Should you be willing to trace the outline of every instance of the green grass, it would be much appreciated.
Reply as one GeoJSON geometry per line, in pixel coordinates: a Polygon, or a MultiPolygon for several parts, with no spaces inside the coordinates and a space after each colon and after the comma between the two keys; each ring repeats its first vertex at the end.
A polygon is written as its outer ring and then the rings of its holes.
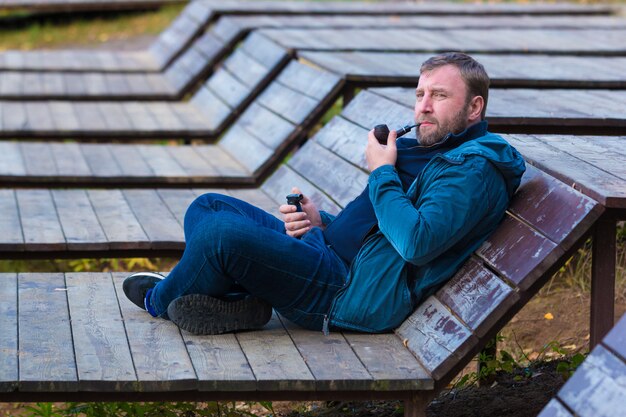
{"type": "Polygon", "coordinates": [[[90,19],[85,18],[73,19],[61,19],[42,23],[34,22],[23,27],[2,29],[2,24],[0,19],[0,50],[15,49],[26,50],[44,48],[53,48],[70,45],[90,45],[99,44],[109,41],[119,41],[129,39],[141,35],[156,35],[163,31],[182,10],[183,5],[172,5],[150,12],[107,15],[103,15],[90,19]]]}

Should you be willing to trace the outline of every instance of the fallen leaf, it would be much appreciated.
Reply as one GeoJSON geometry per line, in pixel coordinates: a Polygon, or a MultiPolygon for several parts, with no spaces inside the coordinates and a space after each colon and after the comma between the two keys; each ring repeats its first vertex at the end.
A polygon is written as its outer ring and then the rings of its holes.
{"type": "Polygon", "coordinates": [[[550,320],[554,319],[554,317],[552,313],[546,313],[544,316],[544,317],[546,320],[550,320]]]}

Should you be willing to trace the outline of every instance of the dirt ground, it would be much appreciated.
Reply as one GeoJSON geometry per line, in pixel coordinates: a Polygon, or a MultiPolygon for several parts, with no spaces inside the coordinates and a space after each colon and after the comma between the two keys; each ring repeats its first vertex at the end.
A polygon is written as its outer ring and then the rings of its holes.
{"type": "MultiPolygon", "coordinates": [[[[520,358],[523,352],[529,359],[543,361],[554,359],[558,356],[552,349],[544,349],[545,345],[554,341],[568,353],[587,352],[589,340],[589,295],[576,293],[573,289],[553,290],[541,293],[532,299],[511,321],[502,332],[504,339],[498,346],[512,354],[516,358],[520,358]]],[[[499,373],[494,384],[486,386],[446,391],[431,403],[428,409],[428,416],[447,417],[526,417],[535,416],[564,383],[563,377],[555,371],[555,365],[541,362],[536,366],[531,366],[523,376],[519,370],[516,374],[499,373]]],[[[384,417],[402,414],[402,406],[399,402],[335,403],[298,403],[276,402],[274,408],[278,415],[286,417],[337,417],[341,416],[360,417],[384,417]]],[[[0,416],[24,416],[24,404],[1,404],[0,416]]],[[[626,312],[626,302],[618,301],[616,308],[616,319],[626,312]]],[[[254,407],[251,411],[259,415],[268,414],[262,407],[254,407]]],[[[474,362],[464,372],[476,370],[474,362]]]]}

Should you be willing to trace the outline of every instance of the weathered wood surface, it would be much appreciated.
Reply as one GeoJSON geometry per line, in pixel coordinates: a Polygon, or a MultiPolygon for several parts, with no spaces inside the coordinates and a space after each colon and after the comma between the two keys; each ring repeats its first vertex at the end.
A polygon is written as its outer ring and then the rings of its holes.
{"type": "MultiPolygon", "coordinates": [[[[136,186],[150,184],[200,184],[204,186],[225,185],[256,185],[304,135],[341,93],[342,82],[338,77],[293,61],[241,116],[216,145],[201,145],[185,146],[54,143],[32,142],[0,142],[0,162],[7,160],[7,165],[0,165],[0,178],[7,183],[58,184],[73,186],[99,185],[136,186]]],[[[178,120],[159,116],[159,122],[184,127],[178,120]]],[[[139,118],[135,116],[132,121],[138,124],[139,118]]]]}
{"type": "MultiPolygon", "coordinates": [[[[605,88],[626,88],[626,57],[565,56],[553,55],[525,55],[517,53],[504,55],[486,54],[472,54],[485,68],[490,77],[492,87],[532,87],[605,88]]],[[[419,78],[419,65],[433,55],[428,53],[372,52],[329,52],[299,51],[298,56],[335,73],[343,75],[347,81],[364,85],[400,83],[406,85],[417,85],[419,78]]]]}
{"type": "Polygon", "coordinates": [[[201,337],[182,332],[169,321],[151,317],[126,299],[121,286],[125,273],[69,273],[61,274],[3,274],[3,288],[0,298],[0,308],[4,313],[2,342],[7,348],[0,351],[3,368],[0,396],[10,395],[14,390],[65,393],[69,391],[136,392],[211,390],[243,392],[288,390],[293,391],[348,391],[352,390],[377,391],[432,390],[432,379],[393,335],[374,336],[366,340],[357,335],[335,334],[328,338],[320,332],[305,331],[276,316],[262,330],[235,334],[201,337]],[[370,358],[373,352],[392,352],[399,355],[399,359],[381,363],[370,358]],[[20,354],[16,353],[19,320],[20,354]],[[334,366],[328,366],[331,356],[334,366]]]}
{"type": "MultiPolygon", "coordinates": [[[[236,334],[232,337],[194,338],[180,332],[171,323],[151,317],[126,300],[121,289],[122,274],[112,276],[128,343],[115,352],[105,349],[110,343],[103,335],[103,326],[118,326],[107,337],[121,338],[121,328],[115,323],[120,318],[104,315],[88,306],[99,303],[84,300],[112,294],[109,274],[86,276],[74,273],[64,278],[70,287],[55,306],[85,319],[56,325],[77,335],[95,333],[95,340],[79,350],[68,342],[62,347],[67,352],[89,352],[93,345],[104,348],[94,353],[99,360],[82,359],[69,367],[73,372],[56,384],[38,384],[36,388],[50,392],[72,390],[113,389],[117,392],[162,392],[222,389],[239,393],[244,398],[254,390],[279,395],[283,391],[323,394],[358,390],[374,396],[388,390],[432,393],[446,384],[473,356],[492,333],[538,289],[537,285],[516,286],[527,281],[525,274],[535,281],[547,276],[537,276],[565,260],[563,255],[573,247],[602,211],[597,204],[568,187],[551,186],[549,177],[531,168],[511,209],[514,215],[501,225],[497,233],[514,236],[520,224],[538,236],[532,241],[525,239],[524,250],[536,258],[532,270],[507,272],[512,258],[519,257],[519,250],[494,236],[486,244],[495,255],[489,255],[484,246],[448,284],[426,300],[394,334],[379,335],[333,334],[329,339],[318,332],[304,331],[276,317],[261,331],[236,334]],[[559,205],[560,216],[571,218],[570,223],[556,222],[532,215],[535,205],[559,205]],[[108,376],[94,378],[103,368],[120,373],[120,384],[114,387],[108,376]],[[127,348],[133,357],[135,376],[128,374],[127,348]],[[563,224],[571,224],[570,232],[562,233],[563,224]],[[546,251],[540,250],[547,241],[553,242],[546,251]],[[88,325],[91,329],[73,328],[88,325]]],[[[360,192],[367,177],[356,145],[334,147],[333,128],[363,145],[368,127],[379,118],[379,107],[370,107],[366,115],[356,110],[360,94],[334,123],[329,123],[258,189],[227,191],[233,195],[266,208],[280,204],[293,185],[298,185],[322,207],[334,213],[360,192]]],[[[105,210],[97,205],[117,195],[117,204],[135,217],[136,230],[145,231],[151,249],[164,249],[182,244],[182,213],[189,200],[207,190],[87,190],[86,194],[98,214],[105,210]]],[[[7,379],[1,386],[7,389],[20,388],[25,382],[7,379]]],[[[3,293],[0,304],[4,310],[10,310],[12,297],[3,293]]],[[[42,203],[46,202],[46,194],[39,190],[32,190],[42,203]]],[[[28,332],[30,324],[25,318],[18,331],[28,332]]],[[[284,88],[295,83],[293,77],[282,80],[284,88]]],[[[118,230],[123,229],[123,222],[116,216],[118,230]]],[[[38,293],[42,298],[51,286],[38,293]]],[[[54,210],[52,204],[39,210],[54,210]]],[[[62,283],[63,275],[56,275],[56,280],[62,283]]]]}
{"type": "Polygon", "coordinates": [[[590,354],[578,369],[541,413],[539,417],[562,416],[574,415],[584,417],[615,417],[623,415],[626,392],[626,358],[624,354],[624,341],[626,337],[626,316],[621,319],[604,339],[590,354]]]}
{"type": "Polygon", "coordinates": [[[610,14],[616,11],[611,7],[599,5],[589,7],[585,6],[568,4],[534,4],[530,5],[510,4],[480,4],[434,3],[392,2],[371,3],[367,2],[350,2],[330,1],[323,4],[307,1],[298,2],[266,1],[211,0],[206,2],[220,14],[287,14],[291,15],[304,14],[326,15],[331,14],[380,14],[399,13],[425,15],[493,15],[577,15],[610,14]]]}
{"type": "MultiPolygon", "coordinates": [[[[62,50],[44,50],[26,51],[12,50],[0,52],[0,70],[28,71],[48,71],[81,72],[88,71],[104,73],[113,72],[161,72],[180,54],[185,51],[192,41],[201,34],[202,29],[213,17],[213,11],[202,1],[193,1],[187,6],[168,28],[164,30],[154,42],[147,49],[136,51],[74,50],[70,49],[62,50]]],[[[0,0],[0,8],[2,8],[1,2],[6,0],[0,0]]]]}
{"type": "Polygon", "coordinates": [[[360,50],[366,51],[409,52],[441,52],[455,50],[472,53],[532,53],[601,56],[624,56],[626,52],[626,29],[605,29],[508,29],[494,28],[487,31],[479,29],[443,29],[438,31],[418,29],[389,29],[378,31],[367,29],[312,29],[262,29],[258,31],[291,50],[342,51],[360,50]]]}

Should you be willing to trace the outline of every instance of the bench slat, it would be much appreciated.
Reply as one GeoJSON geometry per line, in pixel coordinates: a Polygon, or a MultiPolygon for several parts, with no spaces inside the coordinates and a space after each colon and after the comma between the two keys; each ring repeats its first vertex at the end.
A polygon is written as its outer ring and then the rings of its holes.
{"type": "Polygon", "coordinates": [[[174,391],[195,389],[197,385],[197,377],[178,327],[169,321],[154,318],[138,307],[125,297],[122,287],[123,281],[128,273],[114,273],[113,277],[119,305],[126,328],[126,334],[132,355],[139,386],[142,391],[174,391]]]}
{"type": "Polygon", "coordinates": [[[105,250],[109,248],[107,239],[90,202],[85,190],[52,190],[52,194],[54,202],[67,244],[69,250],[75,249],[100,250],[105,250]]]}
{"type": "Polygon", "coordinates": [[[142,228],[150,239],[152,249],[180,249],[184,248],[184,239],[182,227],[178,223],[174,216],[163,203],[155,190],[130,189],[122,191],[124,196],[140,224],[142,228]],[[145,209],[150,206],[150,210],[145,209]]]}
{"type": "Polygon", "coordinates": [[[17,202],[17,197],[14,190],[4,189],[0,189],[0,211],[2,214],[0,217],[0,234],[3,238],[0,247],[2,250],[13,251],[24,251],[24,238],[22,230],[20,215],[17,202]]]}
{"type": "Polygon", "coordinates": [[[618,320],[618,322],[603,340],[603,344],[605,345],[616,353],[621,356],[621,360],[626,363],[626,318],[618,320]]]}
{"type": "Polygon", "coordinates": [[[78,390],[77,372],[72,343],[67,343],[72,339],[65,287],[64,274],[57,273],[51,274],[19,274],[18,317],[19,341],[19,391],[52,391],[71,392],[78,390]]]}
{"type": "Polygon", "coordinates": [[[367,176],[364,172],[338,157],[334,154],[317,144],[313,141],[309,141],[303,145],[301,149],[296,153],[288,163],[292,169],[318,186],[326,193],[333,196],[334,200],[342,206],[346,205],[362,192],[367,183],[367,176]],[[328,175],[328,173],[333,173],[333,175],[328,175]]]}
{"type": "Polygon", "coordinates": [[[482,338],[501,316],[500,312],[505,312],[519,299],[518,295],[504,282],[474,259],[470,258],[447,284],[443,286],[436,294],[437,298],[450,308],[477,336],[482,338]]]}
{"type": "Polygon", "coordinates": [[[538,417],[575,417],[556,399],[552,399],[542,411],[538,417]]]}
{"type": "Polygon", "coordinates": [[[58,172],[61,175],[69,177],[75,177],[82,176],[84,177],[91,176],[91,171],[88,166],[85,158],[81,151],[79,143],[51,143],[50,146],[52,155],[58,172]]]}
{"type": "Polygon", "coordinates": [[[459,358],[466,354],[478,343],[478,339],[457,319],[453,316],[445,306],[435,298],[431,296],[422,302],[417,308],[402,324],[395,332],[430,373],[435,380],[442,378],[458,362],[459,358]]]}
{"type": "Polygon", "coordinates": [[[558,397],[577,415],[583,417],[615,416],[618,410],[623,410],[624,402],[626,395],[626,364],[599,344],[586,359],[559,392],[558,397]]]}
{"type": "Polygon", "coordinates": [[[260,186],[269,196],[275,200],[278,205],[286,203],[286,195],[291,193],[291,187],[299,187],[300,191],[314,202],[319,210],[323,210],[332,214],[336,214],[340,211],[340,207],[327,195],[304,177],[301,176],[286,165],[282,165],[260,186]]]}
{"type": "Polygon", "coordinates": [[[11,392],[17,387],[18,377],[18,331],[17,302],[18,289],[17,288],[17,274],[11,273],[0,273],[0,281],[3,283],[0,286],[0,330],[0,352],[2,352],[2,360],[0,360],[0,392],[11,392]]]}
{"type": "Polygon", "coordinates": [[[182,227],[184,224],[184,216],[187,209],[196,197],[192,191],[187,189],[159,189],[157,191],[159,196],[182,227]]]}
{"type": "MultiPolygon", "coordinates": [[[[81,146],[81,151],[93,176],[98,177],[118,177],[124,175],[122,168],[135,170],[146,165],[142,158],[135,154],[133,158],[133,163],[127,167],[117,161],[113,151],[113,145],[95,144],[85,144],[81,146]]],[[[132,176],[132,173],[127,174],[132,176]]]]}
{"type": "Polygon", "coordinates": [[[111,250],[138,249],[147,249],[151,247],[150,239],[149,239],[124,196],[120,190],[88,190],[87,193],[109,242],[111,250]]]}
{"type": "Polygon", "coordinates": [[[620,201],[606,196],[626,194],[623,188],[623,181],[612,174],[590,165],[571,155],[560,152],[550,145],[549,140],[540,136],[524,135],[506,135],[506,139],[521,152],[532,164],[549,173],[558,173],[560,177],[569,178],[568,185],[575,185],[575,187],[604,205],[614,206],[614,201],[620,201]]]}
{"type": "Polygon", "coordinates": [[[315,379],[275,313],[271,320],[263,329],[258,331],[244,332],[236,334],[238,340],[257,379],[257,390],[264,391],[308,391],[315,390],[315,379]]]}
{"type": "Polygon", "coordinates": [[[333,391],[365,390],[372,389],[375,384],[372,378],[344,338],[341,333],[333,333],[327,336],[321,336],[319,331],[306,330],[290,322],[286,318],[279,317],[316,380],[316,390],[333,391]]]}
{"type": "Polygon", "coordinates": [[[72,324],[73,345],[75,350],[79,385],[80,390],[109,392],[131,390],[137,380],[124,326],[111,276],[107,273],[67,273],[66,277],[67,293],[72,324]]]}
{"type": "Polygon", "coordinates": [[[22,230],[27,249],[34,251],[45,250],[49,251],[62,250],[66,250],[65,237],[49,190],[33,190],[17,189],[16,194],[20,217],[29,220],[22,223],[22,230]]]}
{"type": "Polygon", "coordinates": [[[530,287],[545,271],[548,266],[552,264],[563,254],[563,250],[557,245],[523,223],[516,220],[508,214],[498,228],[483,244],[477,251],[478,256],[513,283],[524,290],[530,287]]]}
{"type": "MultiPolygon", "coordinates": [[[[0,142],[0,175],[24,175],[27,171],[25,161],[19,144],[14,142],[0,142]]],[[[1,113],[0,118],[1,120],[1,113]]]]}
{"type": "Polygon", "coordinates": [[[256,381],[252,370],[234,334],[229,334],[206,336],[195,336],[183,331],[183,338],[198,378],[198,390],[203,391],[253,391],[256,387],[256,381]]]}
{"type": "Polygon", "coordinates": [[[313,140],[321,145],[330,151],[364,170],[368,169],[365,155],[365,147],[367,143],[368,130],[340,116],[333,118],[321,129],[316,133],[313,140]]]}
{"type": "Polygon", "coordinates": [[[25,161],[26,169],[34,175],[43,175],[52,173],[58,175],[58,171],[54,159],[50,157],[51,155],[50,144],[39,142],[37,143],[20,143],[19,145],[25,161]]]}

